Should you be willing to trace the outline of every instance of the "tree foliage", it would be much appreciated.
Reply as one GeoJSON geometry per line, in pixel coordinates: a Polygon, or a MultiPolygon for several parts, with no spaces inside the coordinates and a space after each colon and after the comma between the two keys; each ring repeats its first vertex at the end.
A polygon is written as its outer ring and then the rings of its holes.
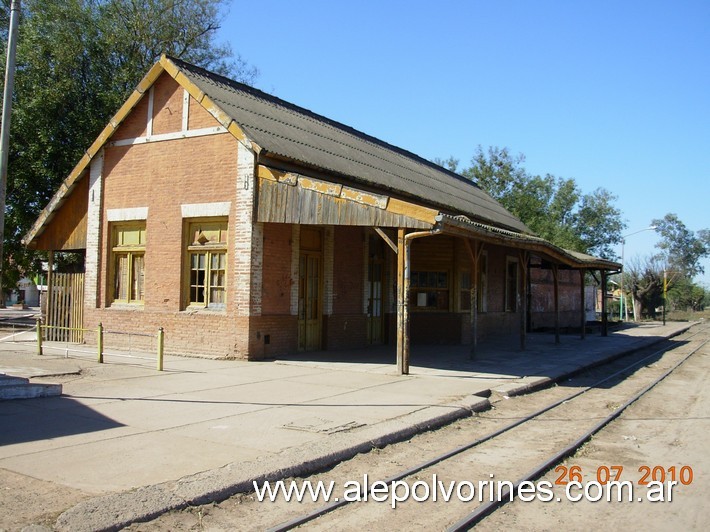
{"type": "Polygon", "coordinates": [[[668,310],[686,310],[695,312],[704,310],[708,293],[706,289],[687,278],[678,280],[668,292],[668,310]]]}
{"type": "MultiPolygon", "coordinates": [[[[17,53],[17,64],[8,173],[5,245],[5,257],[11,263],[2,270],[15,278],[18,270],[30,271],[33,254],[21,247],[20,240],[59,185],[154,62],[165,53],[247,82],[255,79],[256,70],[230,51],[229,46],[216,42],[216,33],[227,0],[27,0],[22,3],[17,53]]],[[[4,0],[0,9],[0,54],[6,55],[9,1],[4,0]]],[[[4,61],[0,73],[4,77],[4,61]]]]}
{"type": "Polygon", "coordinates": [[[658,253],[644,260],[631,262],[626,266],[624,276],[625,285],[632,287],[631,292],[637,313],[649,317],[655,317],[655,310],[664,304],[664,279],[666,286],[666,307],[670,310],[680,310],[697,311],[703,309],[707,295],[705,289],[693,281],[693,277],[704,272],[701,260],[710,254],[709,231],[705,229],[695,232],[687,228],[676,214],[670,213],[661,219],[653,219],[652,224],[661,238],[657,245],[658,253]]]}
{"type": "Polygon", "coordinates": [[[652,220],[652,225],[656,226],[656,231],[662,239],[656,246],[660,251],[659,255],[669,268],[677,276],[690,279],[705,272],[700,260],[710,255],[710,232],[706,229],[695,232],[688,229],[675,213],[667,213],[664,218],[652,220]]]}
{"type": "Polygon", "coordinates": [[[519,218],[536,234],[563,248],[608,258],[615,257],[613,246],[621,241],[621,232],[625,226],[620,211],[615,205],[616,197],[603,187],[586,194],[582,192],[574,179],[556,177],[548,173],[544,176],[532,175],[526,171],[523,165],[525,158],[522,154],[515,156],[506,148],[490,147],[485,151],[479,146],[471,161],[471,166],[460,172],[475,182],[519,218]]]}

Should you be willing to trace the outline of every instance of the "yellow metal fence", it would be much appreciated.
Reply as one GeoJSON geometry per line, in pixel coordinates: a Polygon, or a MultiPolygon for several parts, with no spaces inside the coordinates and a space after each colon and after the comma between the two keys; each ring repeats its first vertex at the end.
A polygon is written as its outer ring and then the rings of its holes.
{"type": "Polygon", "coordinates": [[[48,350],[61,351],[68,357],[70,352],[79,356],[94,355],[99,363],[104,363],[107,357],[129,358],[156,361],[156,370],[163,371],[164,347],[164,330],[161,326],[155,334],[105,330],[101,323],[94,329],[46,325],[37,319],[36,332],[37,354],[42,355],[48,350]],[[122,343],[128,350],[106,349],[106,336],[124,336],[122,343]],[[89,344],[92,337],[95,339],[96,349],[91,351],[89,344]],[[152,351],[157,354],[155,358],[145,356],[146,352],[152,351]],[[144,340],[136,345],[131,344],[136,339],[144,340]],[[71,341],[77,338],[81,338],[81,342],[71,341]],[[140,354],[134,354],[134,349],[138,349],[140,354]],[[148,348],[147,342],[152,345],[148,348]],[[64,345],[55,345],[60,342],[64,345]]]}

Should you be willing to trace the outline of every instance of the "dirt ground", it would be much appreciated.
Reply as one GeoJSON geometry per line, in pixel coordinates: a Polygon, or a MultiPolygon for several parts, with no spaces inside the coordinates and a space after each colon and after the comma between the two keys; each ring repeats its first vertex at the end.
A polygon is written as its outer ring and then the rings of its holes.
{"type": "MultiPolygon", "coordinates": [[[[710,425],[710,393],[706,385],[710,372],[710,347],[706,346],[673,374],[598,434],[563,465],[582,468],[584,482],[596,479],[597,471],[606,467],[623,466],[621,480],[630,480],[635,488],[633,502],[568,502],[562,486],[555,486],[554,493],[561,501],[510,503],[477,525],[480,530],[589,530],[591,523],[600,528],[658,530],[707,530],[710,524],[704,498],[710,491],[708,472],[710,460],[705,442],[710,425]],[[692,467],[693,482],[672,488],[672,502],[652,502],[635,500],[647,491],[639,485],[645,466],[652,469],[658,466],[671,475],[672,468],[692,467]]],[[[484,444],[474,452],[416,474],[409,482],[431,479],[432,471],[443,481],[488,478],[487,473],[494,472],[498,479],[516,480],[546,457],[553,447],[616,408],[628,397],[666,369],[688,351],[688,345],[653,361],[616,385],[596,391],[598,397],[533,424],[516,442],[484,444]]],[[[524,397],[500,400],[493,410],[401,443],[358,456],[310,479],[336,482],[340,487],[349,479],[361,479],[366,472],[371,479],[384,479],[400,470],[469,441],[472,435],[486,434],[554,398],[566,396],[574,387],[560,386],[524,397]]],[[[257,502],[253,494],[234,496],[226,501],[169,513],[152,522],[132,525],[130,531],[178,530],[262,530],[319,507],[322,503],[257,502]]],[[[388,503],[357,503],[328,514],[315,522],[304,525],[310,530],[342,530],[362,527],[374,530],[411,529],[442,529],[454,523],[476,505],[453,501],[435,505],[429,501],[421,503],[409,501],[392,510],[388,503]]],[[[542,478],[553,483],[561,473],[552,471],[542,478]]]]}
{"type": "Polygon", "coordinates": [[[30,523],[44,526],[51,528],[57,518],[63,511],[89,496],[81,492],[6,470],[0,468],[0,531],[17,531],[21,530],[30,523]]]}

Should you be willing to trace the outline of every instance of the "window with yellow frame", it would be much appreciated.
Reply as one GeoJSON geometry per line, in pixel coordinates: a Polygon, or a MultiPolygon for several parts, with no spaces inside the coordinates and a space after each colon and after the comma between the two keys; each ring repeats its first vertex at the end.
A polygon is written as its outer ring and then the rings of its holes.
{"type": "Polygon", "coordinates": [[[145,221],[113,224],[111,229],[112,241],[112,285],[113,289],[112,298],[114,303],[143,304],[145,291],[145,259],[146,237],[146,225],[145,221]]]}
{"type": "Polygon", "coordinates": [[[187,289],[187,306],[193,308],[207,308],[217,310],[226,309],[227,244],[228,240],[228,224],[226,218],[216,219],[194,220],[187,222],[187,247],[186,251],[187,275],[186,283],[187,289]]]}

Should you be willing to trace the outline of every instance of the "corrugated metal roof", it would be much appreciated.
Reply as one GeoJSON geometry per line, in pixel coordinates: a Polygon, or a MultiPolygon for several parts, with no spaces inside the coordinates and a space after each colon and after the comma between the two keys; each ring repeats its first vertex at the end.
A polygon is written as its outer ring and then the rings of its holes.
{"type": "Polygon", "coordinates": [[[531,233],[523,223],[473,182],[420,157],[339,123],[245,85],[176,59],[170,58],[186,77],[208,96],[239,125],[249,139],[271,154],[283,157],[375,187],[418,199],[450,215],[464,215],[520,232],[531,233]]]}

